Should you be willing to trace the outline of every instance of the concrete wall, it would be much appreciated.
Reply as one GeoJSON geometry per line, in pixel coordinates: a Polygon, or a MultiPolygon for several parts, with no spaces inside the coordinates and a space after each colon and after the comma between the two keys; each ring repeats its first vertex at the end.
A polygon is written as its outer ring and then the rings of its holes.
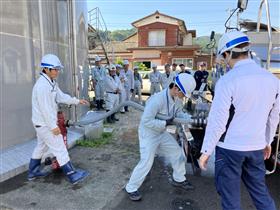
{"type": "MultiPolygon", "coordinates": [[[[87,59],[87,11],[86,2],[76,2],[71,0],[61,1],[45,1],[41,0],[37,1],[22,0],[20,1],[1,1],[0,6],[0,41],[1,45],[0,52],[0,70],[1,74],[0,81],[1,99],[0,108],[1,124],[0,122],[1,140],[0,149],[9,147],[29,140],[35,138],[35,133],[31,121],[31,96],[32,88],[39,75],[40,70],[39,66],[42,55],[48,53],[53,53],[57,55],[65,67],[64,71],[60,75],[58,81],[62,90],[67,93],[81,97],[87,97],[87,74],[88,70],[87,59]]],[[[81,115],[85,110],[70,108],[72,109],[68,112],[72,119],[81,115]]]]}

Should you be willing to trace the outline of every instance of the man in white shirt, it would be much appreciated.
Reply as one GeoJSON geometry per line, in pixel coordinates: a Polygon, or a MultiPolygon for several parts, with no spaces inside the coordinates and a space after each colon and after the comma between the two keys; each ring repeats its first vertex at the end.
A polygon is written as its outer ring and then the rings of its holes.
{"type": "Polygon", "coordinates": [[[174,83],[170,84],[169,88],[165,89],[160,92],[153,95],[147,101],[141,120],[138,131],[139,136],[140,154],[140,161],[134,169],[129,181],[126,186],[126,190],[130,199],[133,201],[137,201],[141,200],[141,195],[138,190],[152,166],[156,152],[160,152],[171,164],[173,171],[171,182],[173,186],[186,190],[190,190],[195,188],[186,180],[185,173],[186,175],[185,161],[182,157],[182,152],[178,144],[172,135],[166,131],[166,126],[171,125],[174,117],[190,118],[190,116],[182,111],[182,99],[185,97],[189,97],[196,86],[194,78],[190,75],[183,73],[175,78],[174,83]],[[157,119],[155,115],[160,114],[168,115],[171,119],[166,121],[157,119]]]}
{"type": "Polygon", "coordinates": [[[75,170],[70,161],[69,155],[59,128],[57,124],[57,119],[58,103],[71,104],[81,104],[90,105],[87,101],[82,99],[80,100],[63,93],[59,88],[55,80],[59,74],[59,70],[63,67],[58,57],[52,54],[48,54],[42,57],[41,64],[42,72],[40,77],[37,81],[33,88],[32,95],[32,121],[37,134],[37,145],[34,150],[30,161],[28,175],[28,180],[32,180],[36,178],[43,177],[48,174],[40,171],[41,158],[45,152],[49,149],[55,156],[62,170],[72,184],[75,184],[85,178],[90,173],[80,169],[75,170]]]}
{"type": "MultiPolygon", "coordinates": [[[[124,60],[123,65],[124,63],[124,71],[127,79],[124,84],[126,92],[126,99],[127,101],[131,99],[131,96],[134,91],[134,78],[133,73],[129,68],[129,64],[128,60],[124,60]]],[[[129,111],[127,106],[124,107],[126,112],[128,112],[129,111]]]]}
{"type": "Polygon", "coordinates": [[[139,67],[137,66],[136,66],[133,68],[134,72],[134,91],[132,95],[132,100],[136,100],[135,96],[138,95],[138,101],[141,105],[142,103],[142,94],[141,90],[143,87],[142,78],[139,72],[138,71],[139,67]]]}
{"type": "Polygon", "coordinates": [[[151,84],[150,89],[150,94],[152,95],[158,92],[160,92],[161,88],[160,90],[161,74],[157,69],[157,65],[156,64],[152,64],[152,68],[153,70],[149,75],[149,79],[151,84]]]}
{"type": "Polygon", "coordinates": [[[240,181],[242,180],[247,188],[255,205],[258,210],[276,210],[275,204],[269,193],[265,183],[265,171],[264,159],[270,158],[271,152],[271,144],[273,140],[279,120],[279,80],[271,73],[257,65],[254,61],[249,58],[249,37],[240,31],[232,31],[223,35],[219,41],[218,50],[218,56],[222,56],[225,61],[232,69],[217,82],[215,90],[215,96],[210,110],[206,132],[201,152],[200,165],[202,169],[206,169],[208,159],[216,148],[215,174],[216,182],[216,188],[222,199],[222,206],[224,210],[241,210],[240,197],[240,181]]]}
{"type": "MultiPolygon", "coordinates": [[[[107,112],[111,110],[116,107],[119,103],[119,95],[121,92],[121,82],[119,78],[116,74],[116,68],[114,65],[110,65],[109,68],[109,75],[106,76],[105,84],[106,94],[106,110],[107,112]]],[[[115,117],[115,113],[113,114],[107,118],[108,123],[115,123],[113,122],[118,121],[120,120],[115,117]]]]}
{"type": "MultiPolygon", "coordinates": [[[[122,69],[122,65],[118,64],[116,66],[116,73],[120,80],[121,84],[121,90],[119,96],[119,103],[122,103],[126,101],[126,92],[125,87],[124,85],[127,80],[124,70],[122,69]]],[[[125,112],[125,110],[123,106],[120,110],[120,113],[124,114],[125,112]]]]}
{"type": "Polygon", "coordinates": [[[103,109],[104,98],[105,90],[105,86],[106,70],[105,68],[101,66],[101,58],[98,56],[96,56],[95,59],[95,66],[92,70],[92,78],[93,84],[95,91],[95,97],[97,108],[97,110],[103,109]]]}
{"type": "Polygon", "coordinates": [[[176,76],[175,72],[172,72],[170,69],[170,64],[165,64],[164,69],[165,67],[165,73],[162,73],[161,78],[161,83],[162,89],[164,89],[168,88],[170,84],[174,81],[174,79],[176,76]]]}

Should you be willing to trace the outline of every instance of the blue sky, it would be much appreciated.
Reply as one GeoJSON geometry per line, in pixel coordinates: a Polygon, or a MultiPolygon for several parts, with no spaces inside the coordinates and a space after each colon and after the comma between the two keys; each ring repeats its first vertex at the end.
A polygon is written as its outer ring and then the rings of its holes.
{"type": "MultiPolygon", "coordinates": [[[[229,9],[234,9],[237,5],[237,0],[87,0],[88,10],[99,7],[107,26],[108,30],[121,29],[128,29],[132,27],[131,23],[158,10],[162,13],[179,18],[184,20],[188,29],[193,29],[197,30],[197,36],[210,35],[212,30],[221,33],[225,32],[224,23],[229,15],[229,9]]],[[[249,0],[247,8],[240,16],[243,19],[257,20],[257,17],[260,0],[249,0]]],[[[271,19],[272,26],[280,27],[280,0],[269,0],[271,19]]],[[[266,22],[265,12],[264,7],[262,21],[266,22]]],[[[232,18],[232,22],[233,24],[237,18],[232,18]]]]}

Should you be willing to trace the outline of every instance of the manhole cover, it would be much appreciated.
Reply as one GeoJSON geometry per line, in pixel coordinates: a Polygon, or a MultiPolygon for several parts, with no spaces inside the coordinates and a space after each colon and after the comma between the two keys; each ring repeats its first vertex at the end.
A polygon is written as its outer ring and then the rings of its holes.
{"type": "Polygon", "coordinates": [[[172,202],[171,204],[172,208],[172,210],[198,210],[194,207],[193,203],[195,203],[191,200],[188,200],[187,198],[187,200],[179,198],[175,198],[172,202]]]}

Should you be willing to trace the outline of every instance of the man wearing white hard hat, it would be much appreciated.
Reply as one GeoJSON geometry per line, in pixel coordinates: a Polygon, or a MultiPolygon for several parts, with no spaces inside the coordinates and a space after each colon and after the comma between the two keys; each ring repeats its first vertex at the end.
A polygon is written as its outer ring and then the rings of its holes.
{"type": "Polygon", "coordinates": [[[37,134],[37,145],[34,150],[30,161],[28,175],[28,180],[32,180],[41,177],[48,175],[40,170],[41,159],[44,153],[49,149],[56,158],[62,170],[72,184],[75,184],[88,176],[88,172],[80,169],[76,169],[72,166],[66,146],[65,146],[61,132],[57,124],[57,119],[58,103],[62,103],[70,105],[72,104],[76,105],[80,104],[89,105],[87,101],[82,99],[80,100],[74,97],[72,97],[62,92],[55,80],[58,76],[59,72],[63,67],[58,57],[52,54],[48,54],[42,57],[41,64],[42,71],[40,77],[34,85],[32,93],[32,121],[37,134]]]}
{"type": "Polygon", "coordinates": [[[222,57],[231,70],[218,80],[215,89],[215,96],[210,111],[205,135],[203,145],[201,150],[200,165],[202,169],[206,169],[208,159],[215,149],[215,168],[216,188],[222,199],[222,206],[224,210],[242,210],[240,200],[240,181],[242,180],[250,194],[254,204],[258,210],[276,210],[275,204],[269,193],[265,183],[265,169],[264,160],[270,157],[271,153],[271,144],[273,140],[279,120],[279,96],[280,90],[279,85],[279,81],[273,74],[257,65],[250,57],[250,42],[247,35],[239,31],[231,31],[223,35],[219,41],[218,48],[218,56],[222,57]]]}
{"type": "MultiPolygon", "coordinates": [[[[125,82],[124,87],[125,85],[126,95],[126,100],[130,100],[133,92],[134,92],[134,78],[133,73],[129,68],[129,64],[128,60],[124,60],[123,64],[124,66],[124,70],[127,80],[125,82]]],[[[124,107],[126,112],[128,112],[128,107],[126,106],[124,107]]]]}
{"type": "Polygon", "coordinates": [[[126,186],[126,190],[130,199],[134,201],[138,201],[141,199],[141,195],[138,190],[152,166],[156,152],[158,152],[166,158],[170,162],[173,169],[172,179],[170,180],[172,185],[187,190],[194,189],[194,187],[187,181],[185,176],[186,172],[185,165],[185,161],[180,147],[172,135],[166,131],[166,126],[172,124],[172,120],[175,117],[179,117],[190,118],[190,116],[182,111],[182,99],[190,96],[196,85],[193,76],[183,73],[175,78],[174,82],[169,85],[169,88],[165,89],[160,92],[153,95],[149,98],[146,104],[143,115],[142,115],[138,131],[140,148],[140,161],[134,169],[129,181],[126,186]],[[166,121],[157,119],[155,115],[160,114],[168,115],[171,119],[166,121]]]}
{"type": "MultiPolygon", "coordinates": [[[[121,82],[119,78],[116,74],[116,69],[115,65],[110,65],[109,68],[109,75],[106,76],[105,84],[106,94],[106,110],[107,112],[111,110],[116,107],[119,103],[119,95],[121,92],[121,82]]],[[[115,123],[113,122],[118,121],[120,120],[115,117],[115,113],[113,114],[107,118],[108,123],[115,123]]]]}
{"type": "Polygon", "coordinates": [[[103,109],[104,98],[105,88],[106,70],[105,68],[101,66],[101,58],[98,56],[96,56],[95,59],[95,66],[92,70],[93,86],[94,84],[95,90],[95,98],[98,110],[103,109]]]}
{"type": "Polygon", "coordinates": [[[149,79],[151,84],[150,89],[150,94],[152,95],[158,92],[160,92],[161,88],[160,90],[161,74],[157,69],[157,65],[156,64],[152,64],[152,68],[153,70],[149,75],[149,79]]]}
{"type": "MultiPolygon", "coordinates": [[[[126,92],[125,87],[124,85],[127,80],[124,70],[122,69],[122,65],[118,64],[116,66],[116,73],[120,80],[121,84],[121,90],[119,96],[119,103],[122,103],[126,101],[126,92]]],[[[125,110],[123,106],[120,110],[120,113],[124,114],[125,112],[125,110]]]]}
{"type": "Polygon", "coordinates": [[[142,103],[142,93],[141,89],[143,88],[142,78],[139,72],[138,73],[139,68],[140,67],[136,66],[133,68],[134,72],[134,91],[132,95],[132,100],[136,100],[135,96],[137,95],[138,97],[138,101],[141,105],[142,103]]]}

